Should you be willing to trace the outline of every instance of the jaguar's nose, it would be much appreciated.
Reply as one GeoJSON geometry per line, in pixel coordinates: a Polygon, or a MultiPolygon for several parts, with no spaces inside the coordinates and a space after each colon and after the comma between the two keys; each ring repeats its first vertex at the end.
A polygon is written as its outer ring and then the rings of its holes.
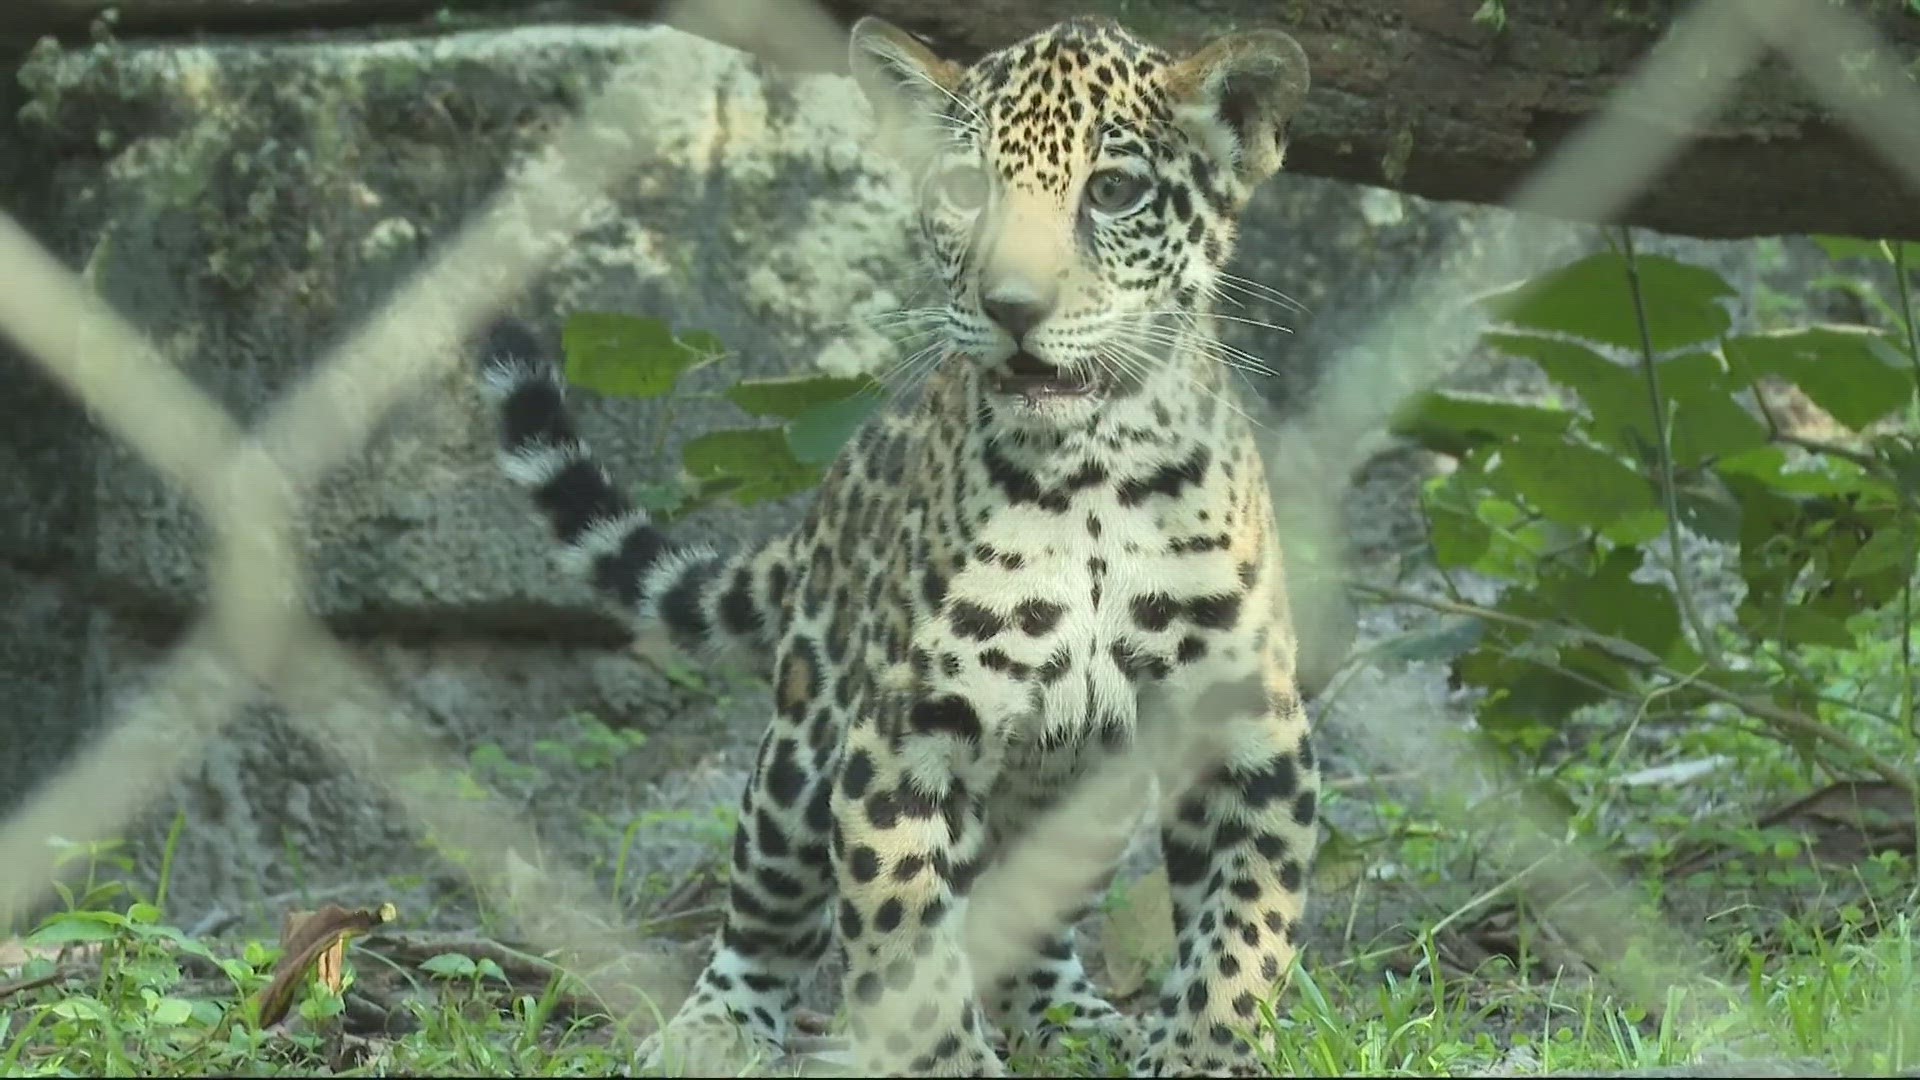
{"type": "Polygon", "coordinates": [[[1009,283],[996,286],[982,296],[982,308],[987,317],[1009,333],[1018,345],[1023,344],[1027,335],[1053,312],[1058,298],[1058,288],[1039,289],[1022,283],[1009,283]]]}

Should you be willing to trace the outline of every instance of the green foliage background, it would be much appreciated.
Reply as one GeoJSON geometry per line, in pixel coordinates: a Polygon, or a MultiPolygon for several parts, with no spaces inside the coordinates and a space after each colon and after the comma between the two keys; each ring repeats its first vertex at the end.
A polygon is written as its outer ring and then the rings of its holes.
{"type": "MultiPolygon", "coordinates": [[[[1807,325],[1736,335],[1724,304],[1734,289],[1709,269],[1619,248],[1583,259],[1483,300],[1494,326],[1482,343],[1538,367],[1564,399],[1531,405],[1436,391],[1411,402],[1395,421],[1399,433],[1449,457],[1455,468],[1425,485],[1422,501],[1434,564],[1446,571],[1469,569],[1503,583],[1492,608],[1463,614],[1454,671],[1463,683],[1486,691],[1478,719],[1492,733],[1535,744],[1578,708],[1610,699],[1653,701],[1664,714],[1684,715],[1710,700],[1736,704],[1809,754],[1863,762],[1864,748],[1821,720],[1824,689],[1792,661],[1809,648],[1852,646],[1856,620],[1897,607],[1897,625],[1911,635],[1911,594],[1920,534],[1920,443],[1916,443],[1916,372],[1920,372],[1909,268],[1920,259],[1920,246],[1825,238],[1820,243],[1836,265],[1865,260],[1892,265],[1898,293],[1879,326],[1807,325]],[[1744,590],[1733,624],[1707,622],[1693,594],[1675,522],[1701,536],[1735,546],[1744,590]],[[1780,424],[1766,387],[1795,386],[1842,429],[1828,440],[1805,437],[1780,424]],[[1666,562],[1666,575],[1634,575],[1655,560],[1666,562]]],[[[1901,641],[1897,716],[1913,729],[1911,643],[1901,641]]]]}
{"type": "MultiPolygon", "coordinates": [[[[1443,390],[1422,394],[1398,412],[1394,431],[1451,462],[1421,493],[1432,564],[1445,572],[1471,570],[1503,584],[1493,607],[1445,602],[1455,621],[1412,648],[1451,661],[1459,683],[1486,691],[1477,714],[1484,732],[1510,746],[1539,747],[1577,709],[1613,699],[1679,716],[1716,701],[1752,714],[1816,762],[1888,773],[1893,767],[1821,717],[1826,694],[1792,658],[1809,647],[1846,648],[1858,638],[1853,621],[1896,606],[1907,627],[1920,534],[1920,456],[1911,268],[1920,260],[1920,245],[1820,237],[1836,268],[1877,263],[1893,268],[1896,296],[1872,297],[1878,325],[1804,325],[1736,335],[1727,305],[1737,291],[1711,268],[1633,252],[1629,233],[1615,246],[1479,300],[1492,324],[1481,344],[1539,368],[1560,398],[1535,404],[1443,390]],[[1710,624],[1698,609],[1676,525],[1735,547],[1745,591],[1732,624],[1710,624]],[[1793,385],[1844,429],[1836,441],[1808,440],[1778,423],[1765,388],[1793,385]]],[[[680,476],[639,492],[642,502],[671,519],[724,497],[743,505],[800,493],[817,484],[840,447],[883,401],[873,381],[825,376],[736,381],[718,393],[760,423],[701,434],[683,445],[680,476]]],[[[705,332],[678,332],[660,319],[584,312],[566,324],[567,377],[577,385],[608,395],[650,399],[673,393],[686,375],[723,358],[723,344],[705,332]]],[[[1915,728],[1910,642],[1901,641],[1898,716],[1915,728]]]]}

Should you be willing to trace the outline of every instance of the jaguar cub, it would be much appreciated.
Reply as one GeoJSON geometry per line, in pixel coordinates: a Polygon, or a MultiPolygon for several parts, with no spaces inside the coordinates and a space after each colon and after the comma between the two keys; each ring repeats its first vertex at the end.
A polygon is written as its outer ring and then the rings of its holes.
{"type": "Polygon", "coordinates": [[[484,343],[485,377],[502,414],[505,473],[526,487],[583,573],[634,619],[657,619],[686,647],[733,646],[767,658],[776,709],[739,808],[729,903],[710,963],[682,1008],[650,1043],[643,1067],[717,1065],[742,1051],[778,1052],[804,979],[838,937],[857,1061],[871,1074],[999,1075],[995,1028],[1048,1042],[1063,1027],[1121,1037],[1138,1075],[1259,1073],[1258,1053],[1243,1037],[1294,957],[1315,833],[1318,776],[1294,673],[1295,652],[1268,489],[1251,429],[1233,406],[1211,311],[1249,194],[1281,165],[1286,127],[1309,85],[1304,52],[1281,32],[1230,33],[1187,55],[1169,55],[1103,18],[1066,21],[964,67],[939,58],[908,34],[869,17],[853,28],[852,67],[915,185],[919,231],[944,287],[943,356],[913,407],[872,418],[835,461],[797,529],[750,551],[676,543],[620,494],[569,424],[557,364],[523,323],[498,322],[484,343]],[[962,928],[974,881],[1072,783],[1131,746],[1198,728],[1213,733],[1218,756],[1172,799],[1161,829],[1179,950],[1159,1005],[1135,1030],[1090,985],[1067,923],[1027,927],[1016,970],[978,986],[962,928]]]}

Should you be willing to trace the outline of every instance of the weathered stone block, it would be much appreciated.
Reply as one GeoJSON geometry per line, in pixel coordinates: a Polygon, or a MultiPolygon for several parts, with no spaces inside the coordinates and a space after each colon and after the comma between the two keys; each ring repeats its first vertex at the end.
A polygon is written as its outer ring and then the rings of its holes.
{"type": "MultiPolygon", "coordinates": [[[[868,112],[848,79],[770,75],[743,54],[668,29],[528,29],[394,41],[115,45],[35,52],[19,72],[24,100],[0,147],[18,188],[8,207],[225,409],[251,424],[448,239],[524,157],[536,154],[609,78],[633,79],[642,108],[625,120],[655,152],[597,205],[564,253],[513,306],[557,332],[563,314],[588,308],[651,315],[715,333],[736,355],[688,381],[696,391],[736,376],[870,368],[888,347],[859,317],[899,305],[913,280],[900,179],[866,153],[868,112]]],[[[423,715],[439,718],[457,753],[491,741],[544,770],[566,799],[532,799],[572,855],[591,853],[579,816],[631,817],[646,781],[744,740],[735,720],[761,707],[677,688],[621,651],[594,655],[620,639],[581,586],[557,572],[544,531],[492,464],[493,429],[461,369],[400,404],[361,454],[325,481],[302,517],[310,606],[405,672],[394,686],[423,715]],[[653,732],[653,740],[599,787],[530,749],[574,710],[653,732]],[[426,634],[434,644],[401,644],[393,633],[426,634]]],[[[0,764],[0,805],[12,805],[60,765],[163,654],[158,647],[204,605],[207,530],[193,505],[20,358],[7,359],[21,391],[3,405],[5,487],[0,544],[22,583],[0,653],[31,689],[0,707],[9,752],[0,764]]],[[[189,818],[181,898],[238,897],[418,862],[410,827],[273,709],[250,711],[134,834],[153,840],[178,808],[189,818]]],[[[612,403],[581,394],[582,426],[623,478],[636,483],[670,476],[684,437],[751,419],[712,398],[612,403]]],[[[750,539],[793,519],[795,504],[705,513],[700,529],[750,539]]]]}
{"type": "MultiPolygon", "coordinates": [[[[666,316],[679,326],[712,330],[734,353],[727,374],[787,374],[819,361],[839,369],[871,365],[885,343],[857,326],[858,315],[901,304],[896,284],[909,277],[906,220],[897,177],[865,154],[866,107],[846,79],[766,76],[743,54],[666,29],[530,30],[367,43],[122,47],[36,55],[20,74],[33,96],[21,113],[22,151],[43,156],[52,212],[34,226],[122,312],[155,337],[206,393],[251,422],[461,225],[521,157],[533,153],[621,66],[642,83],[642,112],[624,119],[656,152],[591,211],[575,242],[517,305],[556,330],[562,313],[589,308],[666,316]]],[[[548,570],[545,538],[490,470],[491,426],[458,376],[400,405],[370,448],[327,484],[306,517],[314,607],[325,615],[586,605],[583,590],[548,570]]],[[[193,607],[202,593],[204,532],[191,508],[122,447],[108,445],[97,462],[93,561],[102,578],[177,612],[193,607]]],[[[674,437],[746,418],[713,402],[609,403],[587,399],[582,410],[597,445],[631,480],[660,479],[675,469],[674,437]]],[[[781,512],[773,507],[719,522],[722,531],[754,531],[781,512]]]]}

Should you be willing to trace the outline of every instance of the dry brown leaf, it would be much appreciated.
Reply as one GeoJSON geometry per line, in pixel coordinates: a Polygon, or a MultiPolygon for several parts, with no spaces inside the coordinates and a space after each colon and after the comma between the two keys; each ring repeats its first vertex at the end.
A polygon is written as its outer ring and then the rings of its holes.
{"type": "Polygon", "coordinates": [[[336,993],[343,988],[344,951],[348,939],[397,918],[397,908],[388,902],[375,909],[348,909],[332,904],[313,912],[289,911],[284,918],[281,939],[283,952],[271,981],[258,998],[258,1021],[262,1027],[276,1024],[287,1015],[308,970],[314,970],[323,983],[336,993]]]}
{"type": "Polygon", "coordinates": [[[1911,836],[1914,829],[1914,805],[1908,794],[1892,784],[1880,781],[1856,781],[1831,784],[1766,816],[1760,823],[1765,826],[1782,825],[1834,826],[1867,839],[1894,839],[1911,836]]]}

